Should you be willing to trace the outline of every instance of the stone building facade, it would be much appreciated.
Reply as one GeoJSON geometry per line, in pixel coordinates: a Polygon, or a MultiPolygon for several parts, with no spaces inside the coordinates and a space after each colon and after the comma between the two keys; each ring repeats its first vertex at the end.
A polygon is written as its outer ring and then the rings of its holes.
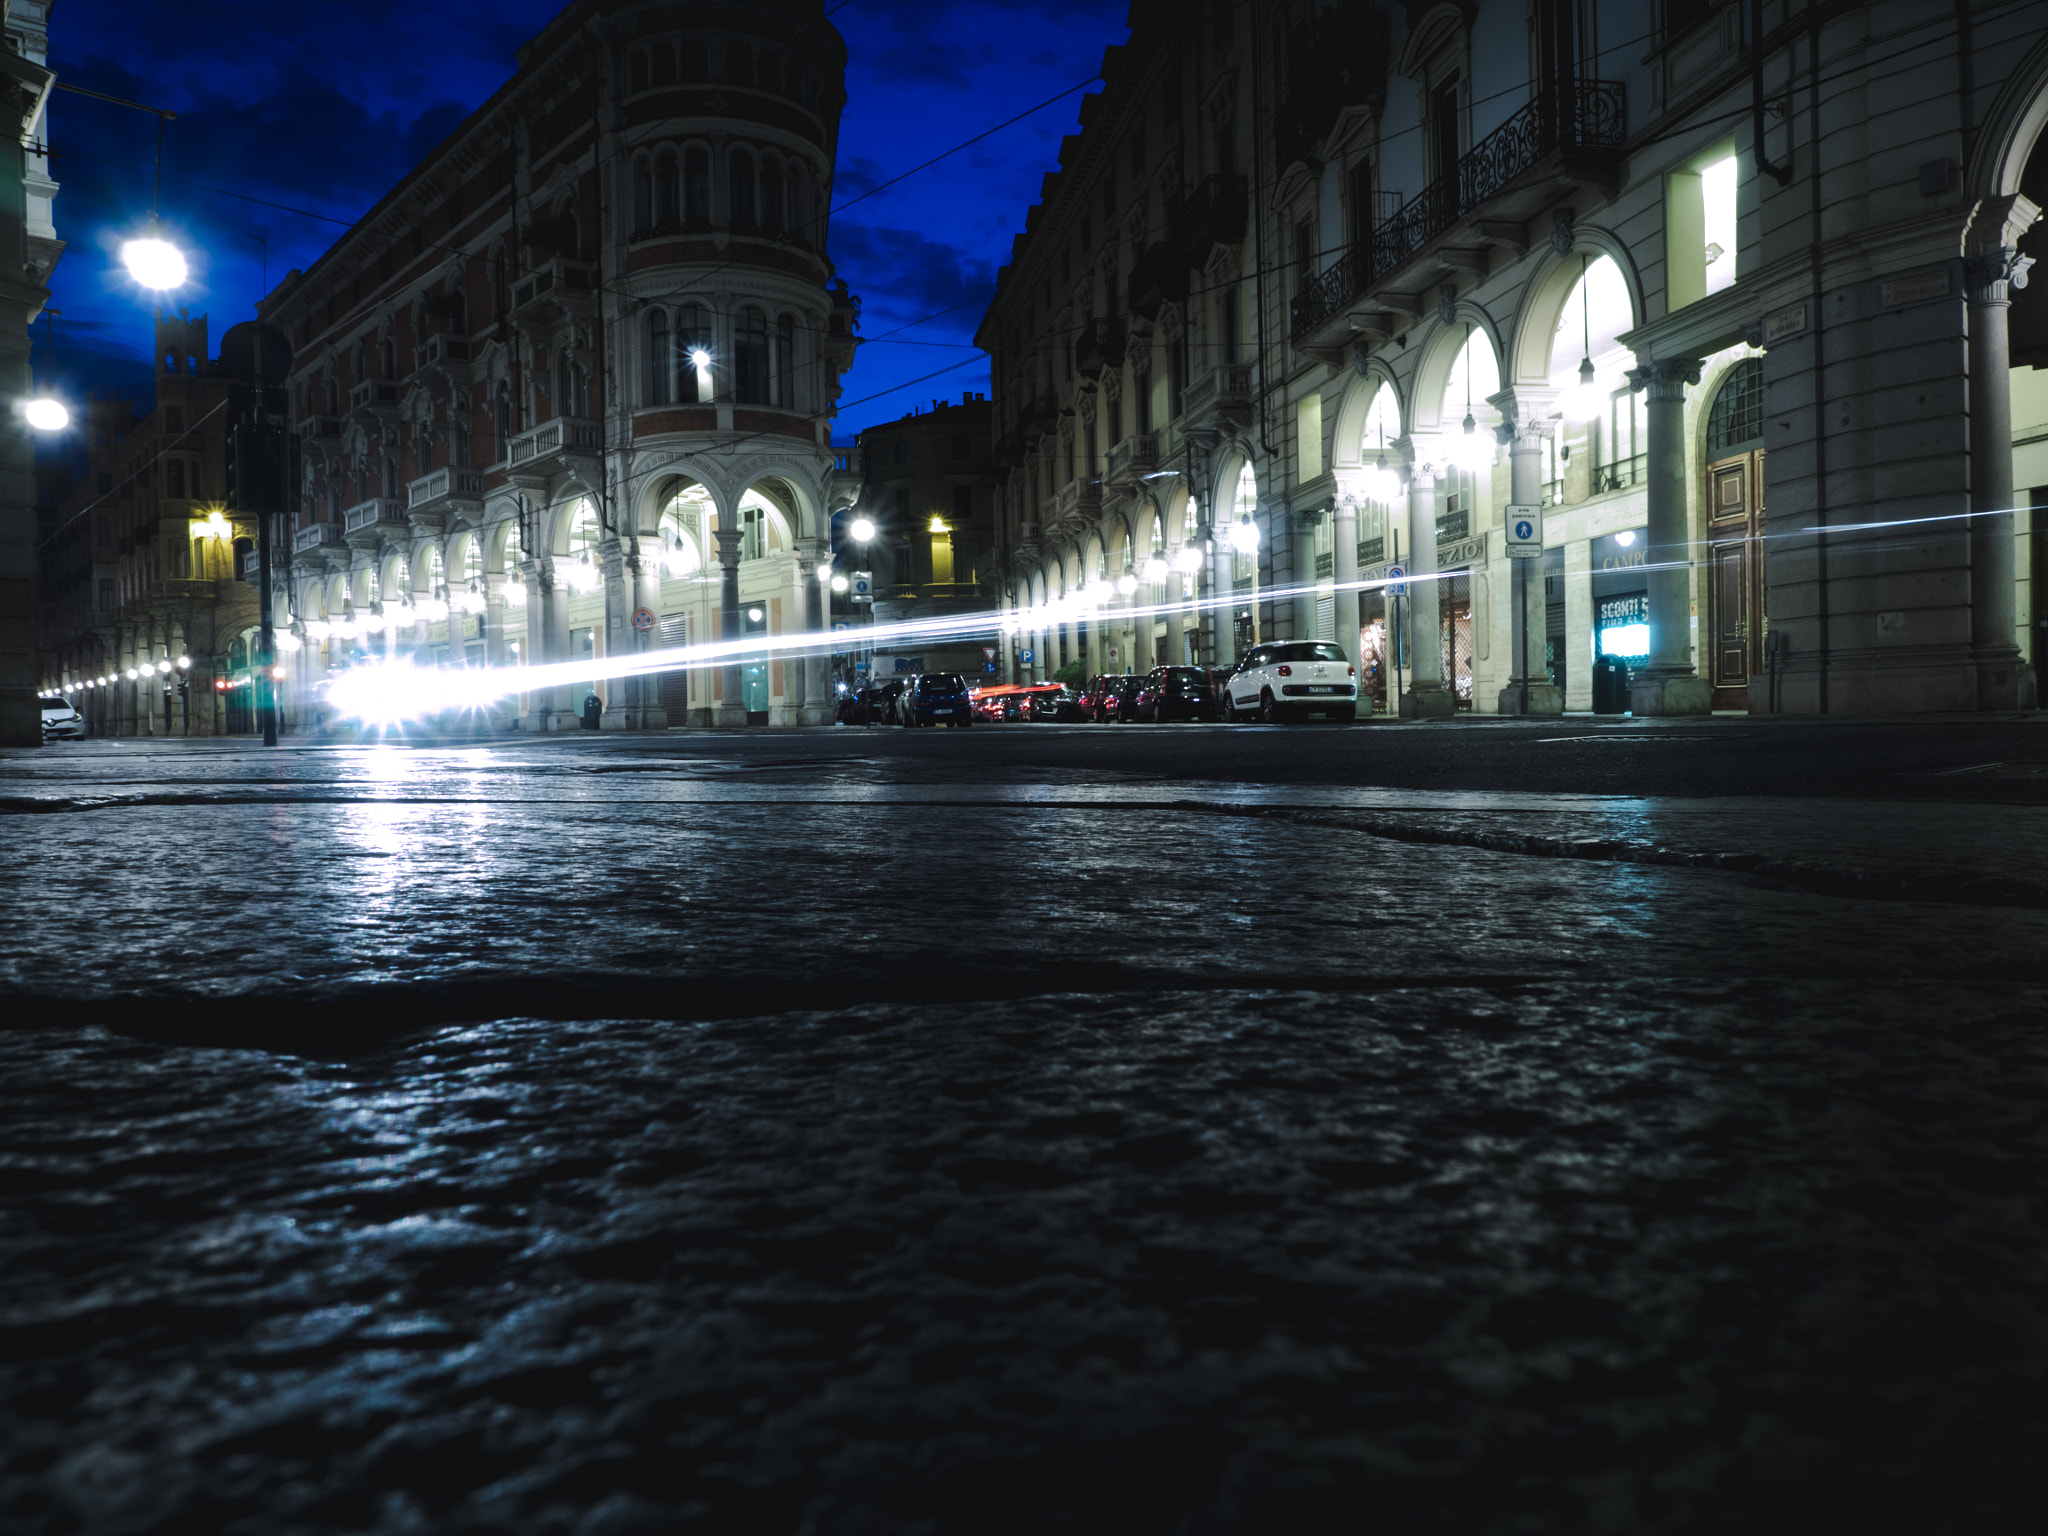
{"type": "MultiPolygon", "coordinates": [[[[308,271],[291,273],[261,307],[295,349],[290,395],[307,477],[278,610],[306,643],[295,659],[294,708],[317,719],[325,678],[378,662],[504,667],[609,659],[658,647],[820,627],[833,458],[829,424],[855,343],[856,301],[833,278],[824,247],[844,71],[844,45],[815,0],[738,0],[714,5],[581,0],[520,49],[517,73],[308,271]]],[[[606,729],[829,720],[826,661],[738,658],[714,668],[527,690],[506,698],[493,723],[539,731],[575,726],[589,691],[602,697],[606,729]]]]}
{"type": "Polygon", "coordinates": [[[992,355],[1009,666],[1041,676],[1072,653],[1228,663],[1253,639],[1324,637],[1345,645],[1380,704],[1409,715],[1589,708],[1599,657],[1625,659],[1637,712],[1879,712],[2032,706],[2044,627],[2034,493],[2048,439],[2030,361],[2048,361],[2024,285],[2048,161],[2048,38],[2039,4],[1499,0],[1218,4],[1140,5],[1013,251],[979,338],[992,355]]]}
{"type": "MultiPolygon", "coordinates": [[[[844,536],[845,516],[839,520],[836,565],[862,559],[873,576],[874,601],[867,615],[855,614],[856,622],[886,624],[987,614],[996,604],[993,557],[995,480],[990,460],[992,410],[986,396],[970,393],[957,402],[941,399],[898,420],[864,428],[857,438],[862,475],[857,508],[876,523],[877,536],[865,550],[850,549],[844,536]]],[[[878,676],[925,671],[959,671],[973,680],[984,678],[984,646],[996,642],[993,622],[983,633],[970,627],[944,638],[877,645],[873,661],[878,676]]]]}
{"type": "Polygon", "coordinates": [[[87,472],[60,504],[40,554],[40,619],[45,687],[62,691],[86,718],[89,734],[101,736],[209,736],[250,729],[257,592],[242,577],[256,545],[255,519],[226,511],[226,436],[249,395],[208,352],[208,318],[179,315],[155,319],[155,409],[138,420],[128,398],[89,398],[83,428],[87,442],[87,472]]]}
{"type": "MultiPolygon", "coordinates": [[[[29,397],[32,374],[29,331],[49,299],[48,284],[62,250],[51,218],[57,186],[49,174],[47,104],[57,78],[47,65],[51,4],[44,0],[6,0],[4,15],[5,50],[0,50],[0,88],[12,126],[0,162],[0,330],[0,393],[16,403],[29,397]]],[[[17,408],[0,413],[0,746],[39,746],[42,740],[39,689],[43,682],[37,626],[37,545],[40,539],[35,509],[35,456],[28,426],[17,408]]]]}

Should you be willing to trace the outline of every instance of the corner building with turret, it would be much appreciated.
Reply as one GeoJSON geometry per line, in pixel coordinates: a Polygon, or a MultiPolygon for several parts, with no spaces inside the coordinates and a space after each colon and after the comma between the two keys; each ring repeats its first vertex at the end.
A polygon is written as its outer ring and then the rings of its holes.
{"type": "Polygon", "coordinates": [[[292,342],[291,409],[305,474],[275,592],[279,624],[304,642],[290,654],[289,714],[303,725],[322,719],[322,683],[339,671],[383,661],[476,668],[591,661],[592,679],[507,697],[495,723],[541,731],[577,726],[591,691],[602,699],[604,728],[819,723],[831,718],[826,658],[741,660],[704,670],[605,679],[601,663],[638,650],[823,628],[820,576],[833,471],[830,422],[855,345],[857,301],[835,282],[824,242],[844,81],[845,46],[817,0],[731,0],[716,5],[593,0],[570,6],[519,52],[517,73],[308,271],[291,273],[260,309],[292,342]]]}

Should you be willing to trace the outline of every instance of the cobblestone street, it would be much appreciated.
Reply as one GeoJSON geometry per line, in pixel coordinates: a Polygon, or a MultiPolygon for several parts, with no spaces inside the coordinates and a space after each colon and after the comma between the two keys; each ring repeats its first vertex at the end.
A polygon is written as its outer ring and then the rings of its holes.
{"type": "Polygon", "coordinates": [[[2048,1090],[2048,752],[2037,724],[1591,723],[1333,729],[1048,727],[581,738],[446,747],[92,743],[0,757],[9,831],[0,1238],[0,1527],[12,1532],[810,1531],[1999,1532],[2035,1529],[2048,1408],[2048,1320],[2041,1309],[2048,1090]]]}

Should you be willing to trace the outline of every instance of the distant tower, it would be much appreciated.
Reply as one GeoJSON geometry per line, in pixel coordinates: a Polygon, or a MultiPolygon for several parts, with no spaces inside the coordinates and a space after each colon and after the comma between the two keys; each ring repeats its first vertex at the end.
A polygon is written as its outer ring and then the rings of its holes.
{"type": "Polygon", "coordinates": [[[169,375],[199,376],[209,357],[207,315],[192,317],[181,311],[176,317],[160,312],[155,320],[156,354],[156,371],[159,378],[169,375]]]}

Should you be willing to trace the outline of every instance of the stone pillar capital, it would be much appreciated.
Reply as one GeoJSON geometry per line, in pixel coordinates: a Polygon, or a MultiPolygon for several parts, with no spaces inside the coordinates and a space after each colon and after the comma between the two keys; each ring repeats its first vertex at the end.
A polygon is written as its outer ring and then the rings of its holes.
{"type": "Polygon", "coordinates": [[[2022,193],[1980,201],[1972,211],[1965,234],[1964,249],[1966,256],[1994,253],[2017,245],[2020,238],[2042,215],[2041,207],[2022,193]]]}
{"type": "Polygon", "coordinates": [[[1699,383],[1702,370],[1701,360],[1694,358],[1665,358],[1652,361],[1626,372],[1631,389],[1646,392],[1646,404],[1683,403],[1685,387],[1699,383]]]}
{"type": "Polygon", "coordinates": [[[2020,253],[2014,246],[2000,246],[1981,251],[1964,259],[1963,266],[1966,287],[1970,301],[1979,306],[2002,306],[2010,303],[2010,290],[2026,288],[2034,258],[2020,253]]]}
{"type": "Polygon", "coordinates": [[[1557,407],[1559,391],[1550,385],[1514,384],[1487,398],[1487,402],[1503,417],[1499,441],[1511,442],[1519,435],[1530,433],[1546,434],[1550,429],[1549,419],[1557,407]]]}

